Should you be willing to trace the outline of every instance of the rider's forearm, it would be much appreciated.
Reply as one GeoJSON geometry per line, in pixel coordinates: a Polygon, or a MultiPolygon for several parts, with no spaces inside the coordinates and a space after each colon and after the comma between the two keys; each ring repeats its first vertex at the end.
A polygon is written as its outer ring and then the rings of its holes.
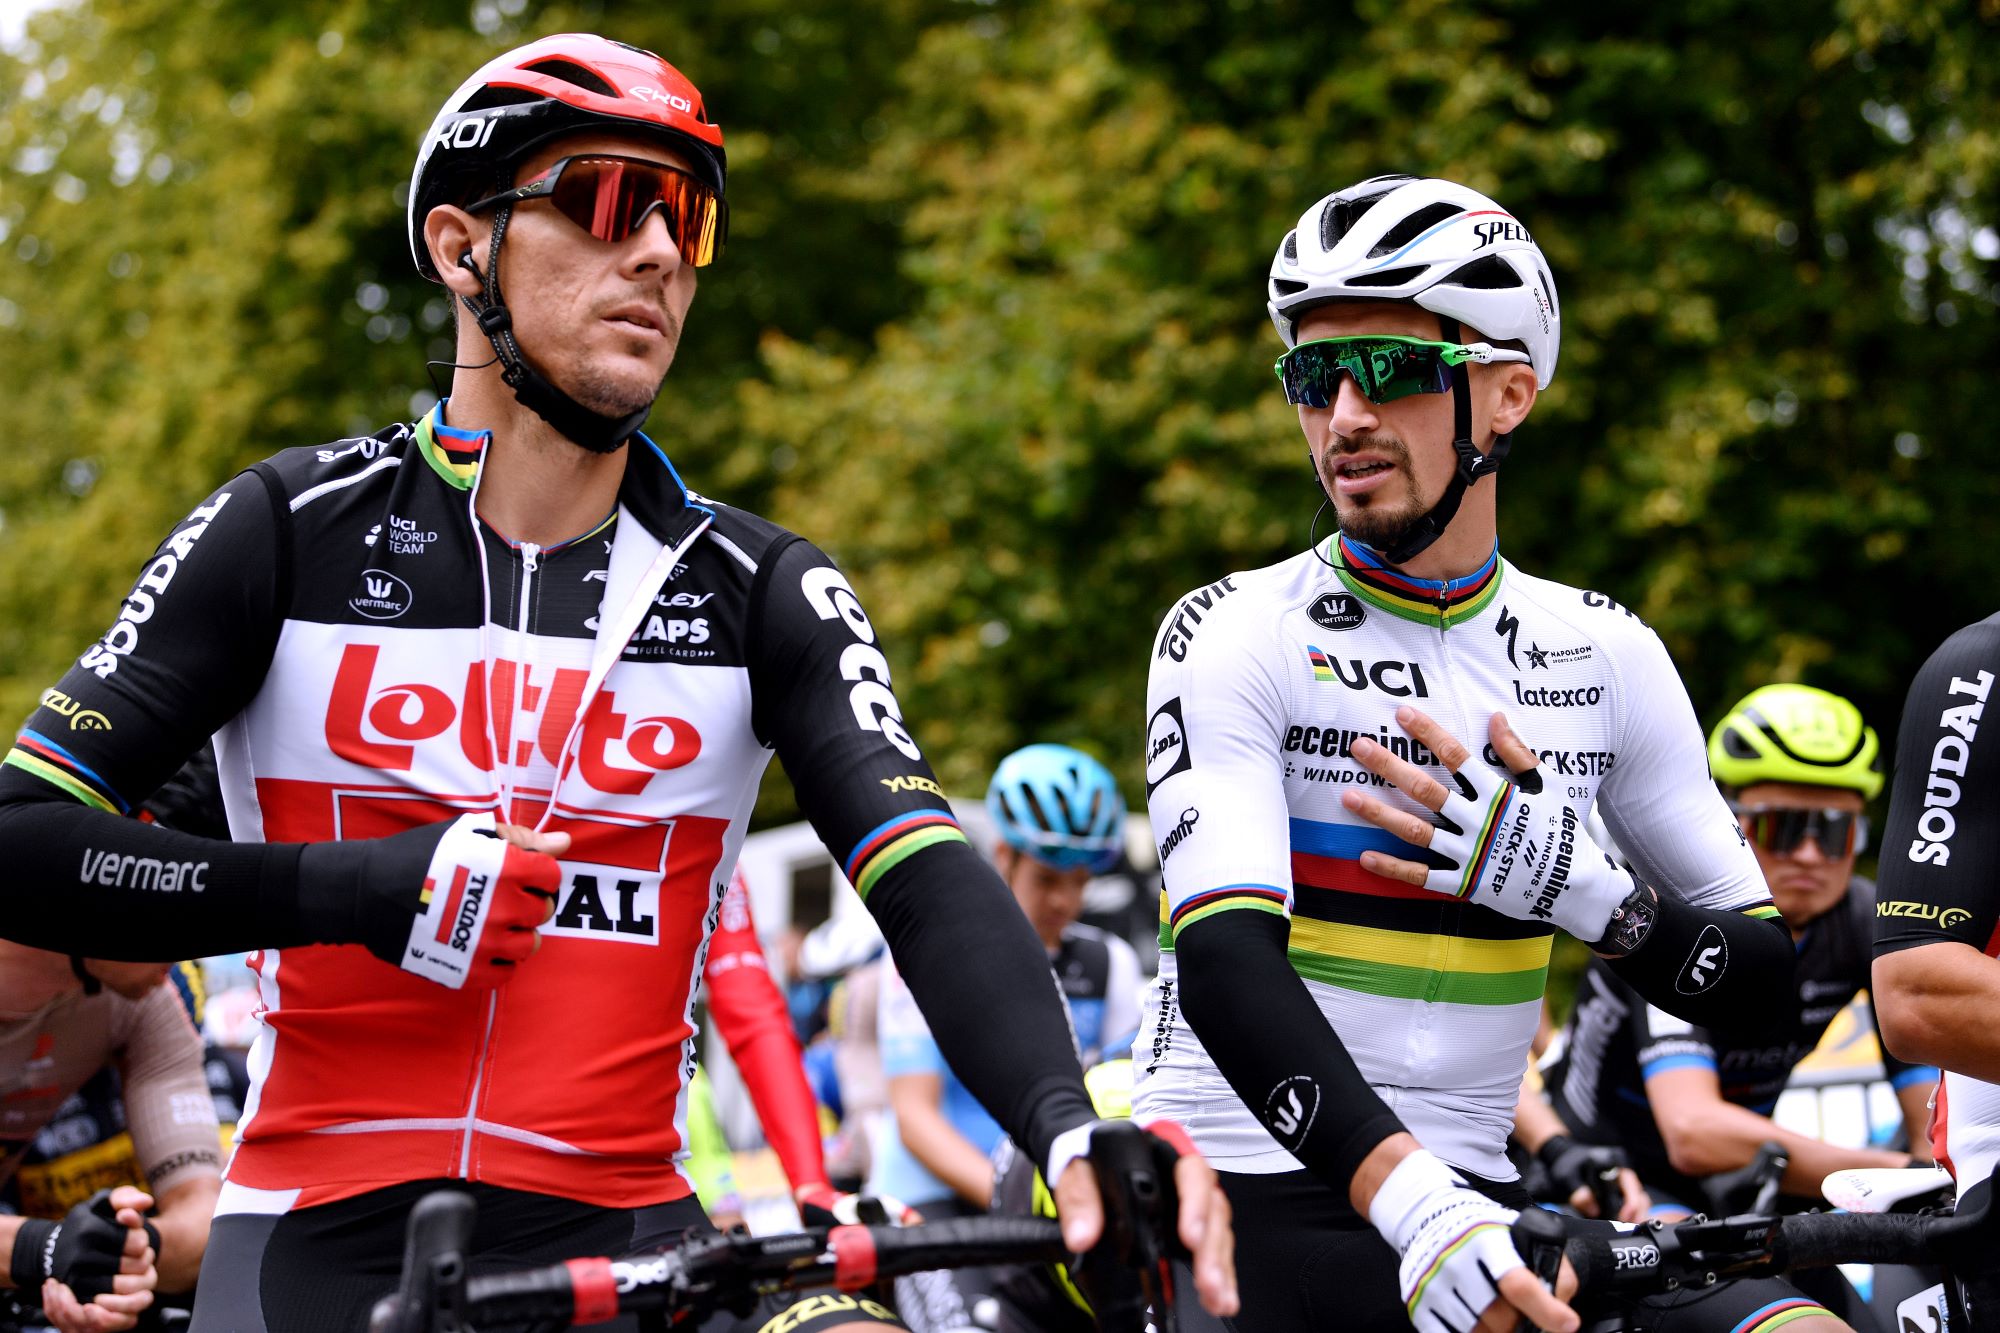
{"type": "Polygon", "coordinates": [[[918,1162],[951,1188],[960,1198],[981,1208],[990,1207],[993,1187],[993,1171],[990,1159],[954,1128],[938,1107],[939,1081],[935,1075],[901,1075],[889,1079],[889,1094],[901,1140],[918,1162]]]}
{"type": "Polygon", "coordinates": [[[161,1195],[157,1211],[150,1219],[160,1234],[160,1252],[157,1258],[160,1290],[168,1292],[192,1292],[197,1280],[221,1183],[219,1176],[206,1176],[184,1182],[161,1195]]]}
{"type": "Polygon", "coordinates": [[[1038,1162],[1047,1162],[1057,1134],[1097,1119],[1083,1083],[1070,1024],[1044,949],[997,873],[962,840],[926,847],[882,875],[866,900],[886,937],[899,972],[918,1002],[937,1045],[952,1070],[1016,1142],[1038,1162]]]}
{"type": "Polygon", "coordinates": [[[2000,1082],[2000,1024],[1966,1022],[1966,1015],[2000,1013],[2000,960],[1960,943],[1947,941],[1881,954],[1873,964],[1871,995],[1882,1036],[1889,1049],[1903,1060],[1937,1066],[1988,1082],[2000,1082]]]}
{"type": "Polygon", "coordinates": [[[1659,1114],[1661,1132],[1673,1168],[1686,1175],[1704,1177],[1748,1166],[1763,1143],[1776,1142],[1787,1151],[1789,1162],[1781,1183],[1786,1193],[1815,1198],[1826,1175],[1842,1169],[1906,1166],[1906,1154],[1873,1149],[1848,1149],[1782,1128],[1773,1121],[1746,1108],[1718,1100],[1686,1114],[1659,1114]]]}
{"type": "Polygon", "coordinates": [[[6,910],[0,913],[0,936],[36,947],[120,960],[149,961],[315,942],[304,928],[298,910],[299,846],[220,841],[192,836],[78,804],[29,777],[6,770],[0,780],[0,844],[9,847],[6,910]]]}
{"type": "Polygon", "coordinates": [[[25,1218],[11,1214],[0,1214],[0,1288],[13,1288],[15,1284],[12,1279],[8,1260],[12,1255],[16,1239],[25,1218]]]}
{"type": "Polygon", "coordinates": [[[1670,1014],[1708,1029],[1735,1034],[1756,1034],[1781,1028],[1795,1010],[1795,947],[1781,923],[1736,912],[1698,907],[1676,896],[1642,887],[1628,900],[1624,918],[1603,941],[1593,945],[1614,972],[1649,1003],[1670,1014]],[[1651,920],[1636,927],[1650,908],[1651,920]]]}
{"type": "Polygon", "coordinates": [[[1347,1195],[1364,1160],[1388,1138],[1402,1133],[1402,1125],[1366,1081],[1287,959],[1288,920],[1265,911],[1229,910],[1196,921],[1180,930],[1175,941],[1182,1013],[1230,1086],[1286,1150],[1328,1185],[1347,1195]]]}

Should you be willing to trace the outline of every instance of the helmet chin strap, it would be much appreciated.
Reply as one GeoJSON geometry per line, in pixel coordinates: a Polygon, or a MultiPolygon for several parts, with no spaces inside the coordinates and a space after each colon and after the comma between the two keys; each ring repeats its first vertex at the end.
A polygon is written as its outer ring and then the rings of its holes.
{"type": "Polygon", "coordinates": [[[623,446],[649,416],[650,405],[619,418],[593,411],[562,391],[526,361],[513,334],[511,315],[500,294],[497,259],[511,214],[511,205],[503,205],[495,212],[487,271],[482,274],[468,251],[458,262],[483,282],[482,297],[459,297],[490,341],[501,364],[503,381],[511,387],[518,401],[546,421],[563,436],[590,452],[608,454],[623,446]]]}
{"type": "MultiPolygon", "coordinates": [[[[1465,362],[1450,366],[1455,419],[1453,447],[1458,461],[1452,478],[1438,502],[1429,511],[1412,522],[1381,555],[1390,565],[1401,566],[1428,548],[1441,537],[1457,513],[1467,488],[1481,477],[1497,471],[1509,452],[1512,432],[1497,436],[1489,453],[1481,454],[1471,440],[1471,395],[1465,362]]],[[[1461,328],[1457,320],[1440,316],[1442,340],[1456,344],[1461,341],[1461,328]]]]}

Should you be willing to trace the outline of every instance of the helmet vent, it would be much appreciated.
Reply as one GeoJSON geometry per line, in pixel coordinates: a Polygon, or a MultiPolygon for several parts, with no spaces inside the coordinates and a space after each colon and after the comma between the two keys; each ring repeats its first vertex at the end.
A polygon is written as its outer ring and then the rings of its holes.
{"type": "Polygon", "coordinates": [[[1756,760],[1762,758],[1761,754],[1734,726],[1723,729],[1722,738],[1722,747],[1726,754],[1733,758],[1745,760],[1756,760]]]}
{"type": "Polygon", "coordinates": [[[1347,285],[1353,287],[1389,287],[1398,286],[1415,279],[1424,273],[1428,266],[1416,264],[1357,276],[1347,280],[1347,285]]]}
{"type": "Polygon", "coordinates": [[[1285,259],[1292,262],[1297,262],[1298,258],[1297,239],[1296,229],[1288,233],[1283,244],[1282,253],[1285,259]]]}
{"type": "Polygon", "coordinates": [[[1502,289],[1517,288],[1523,285],[1519,275],[1513,267],[1496,256],[1488,255],[1460,268],[1444,280],[1460,287],[1479,289],[1502,289]]]}
{"type": "Polygon", "coordinates": [[[1418,210],[1390,229],[1370,252],[1370,258],[1391,253],[1417,238],[1423,231],[1437,223],[1458,215],[1464,211],[1461,205],[1448,202],[1438,202],[1418,210]]]}
{"type": "Polygon", "coordinates": [[[523,67],[530,71],[547,75],[568,82],[597,94],[618,97],[618,90],[600,76],[575,62],[557,59],[550,59],[536,62],[523,67]]]}
{"type": "Polygon", "coordinates": [[[1310,285],[1305,282],[1286,279],[1272,279],[1272,287],[1275,294],[1282,297],[1288,297],[1305,290],[1310,285]]]}

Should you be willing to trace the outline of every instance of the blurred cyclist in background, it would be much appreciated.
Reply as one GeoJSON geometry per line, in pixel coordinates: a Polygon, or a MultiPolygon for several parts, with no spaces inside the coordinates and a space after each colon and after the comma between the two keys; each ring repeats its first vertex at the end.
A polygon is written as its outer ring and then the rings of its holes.
{"type": "MultiPolygon", "coordinates": [[[[1547,1084],[1556,1111],[1579,1141],[1624,1147],[1663,1215],[1682,1215],[1709,1207],[1701,1180],[1749,1165],[1763,1142],[1776,1141],[1790,1156],[1782,1187],[1788,1194],[1816,1200],[1824,1176],[1846,1168],[1904,1166],[1911,1155],[1874,1148],[1845,1148],[1783,1128],[1770,1117],[1793,1069],[1812,1051],[1832,1020],[1867,986],[1876,895],[1873,883],[1854,872],[1866,839],[1865,805],[1883,786],[1877,735],[1848,700],[1802,684],[1776,684],[1757,689],[1738,702],[1715,728],[1709,742],[1710,769],[1728,796],[1795,946],[1797,961],[1794,1007],[1784,1028],[1754,1038],[1710,1031],[1649,1005],[1599,960],[1590,961],[1547,1084]]],[[[1936,1071],[1902,1062],[1885,1050],[1883,1058],[1913,1144],[1921,1148],[1936,1071]]]]}
{"type": "MultiPolygon", "coordinates": [[[[1079,922],[1085,886],[1093,875],[1114,867],[1122,850],[1126,807],[1110,772],[1091,756],[1065,745],[1037,743],[1006,756],[994,772],[985,801],[998,835],[993,861],[1042,943],[1069,1012],[1084,1067],[1128,1055],[1138,1026],[1139,964],[1129,943],[1079,922]]],[[[868,1192],[904,1199],[929,1219],[984,1212],[992,1202],[995,1172],[991,1156],[1005,1134],[947,1065],[900,976],[892,968],[885,980],[877,1020],[892,1115],[882,1122],[868,1192]]],[[[951,1329],[974,1310],[988,1285],[975,1269],[905,1278],[898,1285],[898,1308],[913,1328],[951,1329]]]]}

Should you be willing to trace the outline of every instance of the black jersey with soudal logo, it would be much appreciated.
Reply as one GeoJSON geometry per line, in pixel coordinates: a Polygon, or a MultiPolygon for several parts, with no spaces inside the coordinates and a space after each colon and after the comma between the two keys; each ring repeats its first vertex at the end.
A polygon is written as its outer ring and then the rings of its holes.
{"type": "MultiPolygon", "coordinates": [[[[1876,886],[1857,875],[1841,901],[1797,934],[1796,1000],[1790,1022],[1768,1039],[1746,1040],[1689,1023],[1647,1003],[1598,958],[1588,964],[1552,1064],[1545,1070],[1545,1084],[1556,1110],[1578,1140],[1624,1146],[1643,1180],[1697,1202],[1699,1187],[1673,1170],[1646,1092],[1647,1079],[1675,1069],[1696,1068],[1714,1072],[1724,1100],[1769,1117],[1794,1070],[1817,1046],[1832,1022],[1868,984],[1876,886]]],[[[1937,1070],[1900,1061],[1883,1049],[1885,1069],[1894,1087],[1937,1079],[1937,1070]]]]}
{"type": "MultiPolygon", "coordinates": [[[[773,752],[782,757],[805,812],[894,941],[992,915],[1002,933],[1019,914],[967,846],[903,717],[875,629],[845,576],[813,545],[767,521],[689,492],[653,443],[634,436],[615,511],[567,542],[515,544],[472,517],[486,436],[446,425],[442,405],[421,421],[323,447],[289,450],[246,470],[206,498],[148,562],[111,628],[47,694],[0,770],[0,808],[38,800],[124,813],[212,734],[231,831],[239,842],[290,844],[380,837],[480,810],[570,834],[557,906],[538,953],[498,992],[443,990],[351,946],[269,949],[253,960],[266,1010],[223,1208],[279,1211],[426,1177],[460,1177],[622,1208],[678,1198],[694,989],[762,775],[773,752]]],[[[45,815],[33,827],[48,869],[98,893],[197,895],[224,879],[207,852],[162,856],[169,835],[127,821],[45,815]]],[[[1059,1047],[1009,1071],[1013,1117],[1037,1144],[1090,1115],[1076,1071],[1059,1047]]],[[[931,950],[949,985],[984,985],[943,942],[931,950]]],[[[1031,1005],[1060,1038],[1060,1009],[1031,1005]]],[[[989,1035],[998,1062],[1015,1037],[989,1035]]]]}

